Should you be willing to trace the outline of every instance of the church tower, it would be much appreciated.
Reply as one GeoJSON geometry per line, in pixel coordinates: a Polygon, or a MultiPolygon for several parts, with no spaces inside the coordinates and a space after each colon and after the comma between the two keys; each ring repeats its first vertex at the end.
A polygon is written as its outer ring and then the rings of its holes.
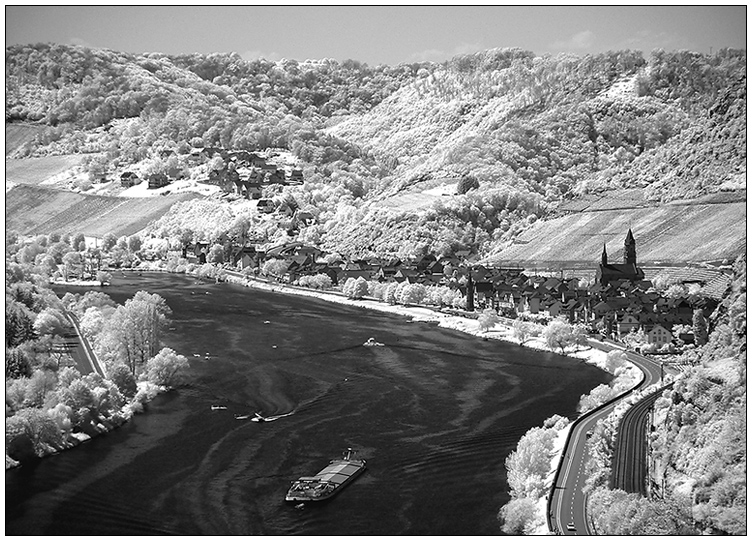
{"type": "Polygon", "coordinates": [[[624,263],[628,265],[633,265],[636,267],[637,263],[636,254],[636,244],[631,228],[630,228],[624,243],[624,263]]]}
{"type": "Polygon", "coordinates": [[[604,242],[603,249],[601,259],[601,265],[604,266],[608,265],[608,258],[606,249],[606,245],[604,242]]]}

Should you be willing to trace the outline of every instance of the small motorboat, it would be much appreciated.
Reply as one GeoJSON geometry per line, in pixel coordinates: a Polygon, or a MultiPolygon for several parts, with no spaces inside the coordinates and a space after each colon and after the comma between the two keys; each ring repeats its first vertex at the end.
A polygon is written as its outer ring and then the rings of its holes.
{"type": "Polygon", "coordinates": [[[237,414],[233,417],[237,420],[246,420],[250,418],[251,418],[251,416],[250,414],[242,415],[237,415],[237,414]]]}
{"type": "Polygon", "coordinates": [[[212,404],[211,409],[215,411],[218,410],[226,410],[227,408],[226,406],[220,405],[213,405],[212,404]]]}
{"type": "Polygon", "coordinates": [[[254,416],[250,421],[257,422],[271,422],[279,419],[284,417],[292,415],[294,411],[284,414],[266,417],[263,416],[259,413],[255,411],[254,416]]]}
{"type": "Polygon", "coordinates": [[[370,347],[377,347],[384,346],[384,344],[376,341],[373,337],[370,337],[363,345],[363,346],[370,347]]]}

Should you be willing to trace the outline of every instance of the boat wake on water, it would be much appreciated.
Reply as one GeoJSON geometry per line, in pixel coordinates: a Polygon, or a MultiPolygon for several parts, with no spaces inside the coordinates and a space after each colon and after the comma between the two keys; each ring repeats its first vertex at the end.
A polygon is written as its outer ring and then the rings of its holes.
{"type": "MultiPolygon", "coordinates": [[[[255,412],[253,418],[251,418],[251,421],[256,422],[271,422],[281,418],[286,417],[292,415],[295,411],[275,416],[265,417],[260,414],[261,413],[255,412]]],[[[250,415],[245,416],[241,416],[244,418],[250,417],[250,415]]],[[[240,417],[236,416],[237,419],[240,419],[240,417]]]]}

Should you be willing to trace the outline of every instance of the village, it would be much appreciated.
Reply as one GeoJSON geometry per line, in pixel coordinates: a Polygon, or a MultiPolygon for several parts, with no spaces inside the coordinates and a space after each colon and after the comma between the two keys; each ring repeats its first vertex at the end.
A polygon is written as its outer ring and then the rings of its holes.
{"type": "MultiPolygon", "coordinates": [[[[250,277],[266,277],[285,284],[304,284],[303,277],[326,275],[332,287],[340,287],[351,279],[368,282],[421,284],[427,288],[442,287],[454,290],[462,297],[462,306],[465,311],[492,309],[501,316],[544,324],[556,318],[564,318],[568,323],[583,325],[590,333],[598,333],[622,341],[631,333],[639,333],[649,352],[670,353],[674,347],[696,342],[694,324],[699,317],[704,321],[712,315],[728,285],[728,276],[722,271],[679,268],[648,269],[654,279],[658,276],[678,286],[678,291],[692,291],[692,295],[660,294],[636,262],[636,243],[630,228],[625,239],[624,263],[609,263],[605,247],[594,273],[594,280],[584,279],[580,276],[564,277],[564,273],[531,271],[521,268],[498,268],[482,264],[467,251],[459,251],[449,256],[426,255],[414,261],[373,258],[350,260],[326,253],[317,247],[298,242],[291,242],[267,249],[248,243],[239,248],[226,239],[229,257],[223,265],[227,269],[237,270],[250,277]],[[268,261],[279,262],[273,274],[263,272],[268,261]]],[[[184,255],[191,264],[206,264],[210,243],[197,242],[185,247],[184,255]]]]}
{"type": "MultiPolygon", "coordinates": [[[[408,261],[381,258],[347,259],[295,240],[270,247],[260,240],[231,238],[225,234],[212,243],[199,241],[183,245],[182,256],[191,264],[219,263],[223,268],[256,278],[265,277],[287,284],[304,284],[305,277],[326,276],[332,288],[340,288],[350,279],[361,279],[367,282],[420,284],[424,286],[449,288],[462,297],[463,308],[470,313],[490,308],[501,316],[544,324],[555,318],[563,318],[571,324],[581,324],[589,331],[620,340],[637,333],[637,340],[648,345],[646,351],[668,353],[676,346],[698,343],[694,324],[698,318],[704,322],[711,316],[727,287],[730,277],[722,270],[694,268],[640,268],[637,261],[637,244],[631,228],[624,239],[623,263],[609,262],[605,244],[599,262],[595,253],[591,272],[565,272],[517,267],[496,267],[485,264],[465,249],[449,255],[426,254],[420,259],[408,261]],[[672,294],[660,293],[654,283],[656,279],[680,286],[672,294]],[[215,243],[223,246],[221,262],[209,256],[215,243]],[[274,273],[264,272],[266,264],[272,261],[276,264],[274,273]]],[[[315,222],[314,215],[298,207],[293,198],[284,196],[284,187],[304,183],[301,169],[273,163],[274,152],[257,152],[195,147],[181,160],[189,166],[210,164],[208,177],[201,182],[219,187],[223,198],[255,200],[258,213],[268,215],[294,239],[299,229],[315,222]]],[[[140,179],[135,172],[127,171],[120,175],[120,185],[126,188],[142,181],[148,182],[148,190],[163,188],[180,179],[183,168],[149,173],[140,179]]],[[[174,151],[167,150],[162,157],[168,162],[174,151]]]]}
{"type": "MultiPolygon", "coordinates": [[[[168,166],[162,170],[151,171],[141,177],[134,171],[125,171],[120,176],[120,185],[124,188],[129,188],[145,179],[150,190],[167,187],[172,181],[182,179],[187,169],[213,160],[206,183],[218,186],[226,193],[231,193],[247,199],[261,200],[265,188],[280,192],[283,186],[303,184],[303,171],[292,167],[289,172],[270,161],[271,155],[262,156],[261,153],[241,150],[229,150],[218,147],[204,147],[202,148],[192,148],[183,160],[185,167],[178,167],[179,160],[173,161],[174,165],[170,165],[170,158],[177,155],[174,150],[164,150],[159,157],[167,161],[168,166]]],[[[274,211],[273,207],[267,208],[265,204],[258,207],[266,212],[274,211]]],[[[103,175],[99,182],[107,182],[107,176],[103,175]]]]}

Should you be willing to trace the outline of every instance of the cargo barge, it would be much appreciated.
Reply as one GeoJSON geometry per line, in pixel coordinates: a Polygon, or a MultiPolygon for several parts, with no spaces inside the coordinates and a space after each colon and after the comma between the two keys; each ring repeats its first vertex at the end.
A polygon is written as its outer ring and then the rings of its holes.
{"type": "Polygon", "coordinates": [[[326,500],[334,496],[366,469],[366,461],[352,458],[354,453],[352,449],[348,449],[343,458],[331,460],[329,464],[313,477],[301,477],[292,483],[284,499],[288,502],[314,502],[326,500]]]}

